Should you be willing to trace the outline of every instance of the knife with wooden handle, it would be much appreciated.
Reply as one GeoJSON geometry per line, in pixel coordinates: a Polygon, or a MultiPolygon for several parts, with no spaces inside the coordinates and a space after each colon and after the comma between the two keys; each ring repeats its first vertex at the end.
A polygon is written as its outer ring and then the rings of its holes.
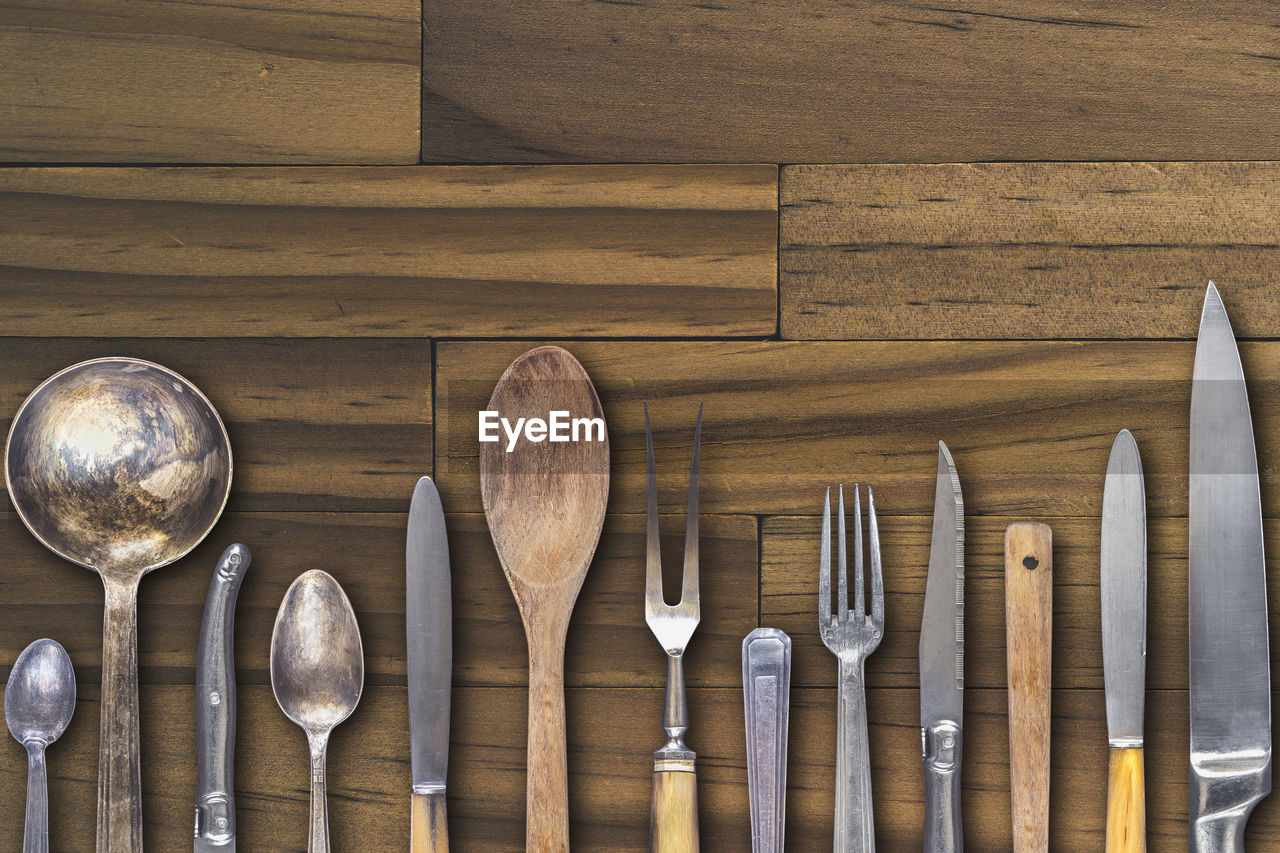
{"type": "Polygon", "coordinates": [[[1010,770],[1014,853],[1048,853],[1052,607],[1052,534],[1047,524],[1020,522],[1008,526],[1005,539],[1005,564],[1010,770]]]}
{"type": "Polygon", "coordinates": [[[1145,490],[1140,457],[1136,442],[1129,430],[1121,430],[1113,443],[1105,479],[1101,528],[1100,573],[1102,642],[1109,747],[1110,753],[1106,829],[1106,853],[1143,853],[1145,849],[1145,810],[1143,748],[1146,626],[1146,531],[1145,490]]]}
{"type": "Polygon", "coordinates": [[[412,780],[411,843],[412,853],[448,853],[446,792],[450,722],[452,643],[451,574],[445,519],[439,493],[430,477],[419,479],[411,501],[406,541],[406,611],[408,690],[412,780]]]}

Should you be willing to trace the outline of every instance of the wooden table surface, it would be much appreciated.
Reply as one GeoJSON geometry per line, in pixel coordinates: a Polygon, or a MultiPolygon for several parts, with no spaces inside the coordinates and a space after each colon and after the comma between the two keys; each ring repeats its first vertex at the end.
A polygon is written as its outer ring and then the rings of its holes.
{"type": "MultiPolygon", "coordinates": [[[[287,584],[304,569],[327,568],[349,591],[365,638],[367,686],[357,713],[334,733],[329,762],[331,829],[337,851],[404,850],[410,817],[402,556],[407,505],[417,476],[435,475],[445,500],[453,550],[455,657],[448,821],[455,851],[521,850],[523,841],[526,648],[515,607],[487,534],[478,491],[476,412],[511,359],[543,341],[565,344],[591,373],[605,407],[614,457],[609,516],[569,634],[566,664],[572,833],[576,850],[646,849],[652,751],[659,746],[664,659],[643,621],[643,400],[654,417],[668,565],[679,565],[689,444],[698,402],[706,405],[702,455],[702,621],[686,658],[704,850],[748,851],[740,640],[758,624],[783,628],[794,638],[787,849],[817,851],[831,843],[836,664],[816,637],[818,515],[824,486],[857,481],[876,487],[886,564],[886,638],[867,666],[878,849],[920,850],[923,814],[916,659],[938,439],[954,451],[967,510],[965,835],[970,851],[1010,850],[1002,532],[1013,519],[1044,520],[1054,527],[1055,609],[1051,846],[1056,852],[1102,848],[1107,756],[1099,624],[1098,545],[1103,473],[1114,432],[1131,428],[1144,455],[1149,503],[1148,828],[1151,851],[1184,851],[1187,828],[1186,476],[1191,362],[1205,281],[1217,281],[1240,339],[1258,441],[1267,537],[1280,540],[1280,161],[1280,17],[1256,3],[984,1],[946,8],[886,1],[758,0],[742,3],[277,0],[0,1],[0,418],[51,372],[81,359],[121,353],[160,361],[197,382],[226,419],[237,463],[229,511],[198,551],[142,583],[139,647],[145,832],[149,851],[188,850],[193,809],[195,644],[211,568],[227,543],[244,541],[255,554],[236,612],[240,850],[304,850],[308,776],[303,735],[276,708],[267,678],[270,626],[287,584]]],[[[76,719],[50,753],[53,850],[90,851],[94,827],[102,591],[96,577],[43,551],[5,503],[0,510],[0,676],[31,640],[50,635],[69,649],[80,681],[76,719]]],[[[20,846],[25,753],[13,741],[0,748],[0,850],[20,846]]],[[[1268,799],[1249,822],[1250,846],[1280,845],[1280,800],[1268,799]]]]}

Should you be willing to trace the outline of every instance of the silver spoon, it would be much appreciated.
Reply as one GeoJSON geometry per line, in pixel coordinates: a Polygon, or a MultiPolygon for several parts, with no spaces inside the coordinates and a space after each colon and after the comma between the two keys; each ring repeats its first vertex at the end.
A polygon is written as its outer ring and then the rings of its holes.
{"type": "Polygon", "coordinates": [[[150,362],[121,357],[92,360],[68,367],[46,380],[27,397],[14,417],[5,451],[6,481],[17,515],[40,542],[66,560],[98,572],[105,588],[97,818],[97,853],[141,853],[142,834],[137,667],[137,589],[142,576],[187,554],[205,537],[220,516],[229,492],[232,468],[230,444],[223,423],[207,398],[179,374],[150,362]]]}
{"type": "Polygon", "coordinates": [[[47,775],[44,749],[62,735],[71,720],[75,708],[76,694],[75,674],[69,657],[61,644],[49,639],[41,639],[32,643],[20,654],[8,678],[5,695],[5,716],[10,733],[28,750],[29,768],[23,853],[47,853],[49,846],[47,775]]]}
{"type": "Polygon", "coordinates": [[[286,593],[275,620],[271,645],[270,670],[274,696],[286,716],[305,730],[311,754],[311,793],[308,853],[329,853],[325,755],[330,732],[353,712],[360,698],[363,685],[363,655],[360,635],[352,605],[336,580],[323,570],[310,570],[297,577],[286,593]]]}

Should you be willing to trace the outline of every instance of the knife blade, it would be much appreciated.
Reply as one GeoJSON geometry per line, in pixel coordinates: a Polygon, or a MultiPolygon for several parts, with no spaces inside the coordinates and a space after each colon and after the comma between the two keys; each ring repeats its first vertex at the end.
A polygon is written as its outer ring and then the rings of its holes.
{"type": "Polygon", "coordinates": [[[964,525],[962,492],[953,459],[945,443],[940,440],[931,548],[919,648],[922,749],[926,797],[924,849],[932,853],[952,853],[963,849],[959,781],[962,755],[964,615],[964,525]]]}
{"type": "Polygon", "coordinates": [[[1189,654],[1191,778],[1190,793],[1190,850],[1211,853],[1242,850],[1243,829],[1253,807],[1271,790],[1271,734],[1269,653],[1260,491],[1255,447],[1244,375],[1231,325],[1215,285],[1208,283],[1196,348],[1191,400],[1189,487],[1189,654]]]}
{"type": "Polygon", "coordinates": [[[1100,573],[1103,666],[1110,756],[1106,832],[1106,853],[1140,853],[1145,850],[1145,820],[1143,743],[1146,635],[1146,523],[1144,479],[1138,445],[1128,429],[1120,431],[1114,440],[1105,476],[1101,526],[1100,573]]]}
{"type": "Polygon", "coordinates": [[[445,796],[448,760],[452,657],[451,584],[449,553],[443,509],[438,491],[430,477],[421,477],[411,499],[406,541],[406,609],[408,692],[412,779],[412,849],[416,851],[448,851],[445,796]]]}

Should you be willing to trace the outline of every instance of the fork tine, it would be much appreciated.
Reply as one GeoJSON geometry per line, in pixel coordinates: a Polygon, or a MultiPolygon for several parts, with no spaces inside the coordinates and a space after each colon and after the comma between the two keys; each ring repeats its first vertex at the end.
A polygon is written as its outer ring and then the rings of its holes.
{"type": "Polygon", "coordinates": [[[868,489],[869,511],[869,526],[870,542],[869,553],[872,575],[872,599],[871,603],[873,628],[879,632],[883,632],[884,614],[884,595],[880,541],[873,493],[869,485],[868,489]]]}
{"type": "Polygon", "coordinates": [[[847,555],[846,536],[846,516],[843,491],[843,487],[841,483],[839,490],[838,541],[838,595],[837,599],[839,623],[843,624],[847,621],[848,613],[847,555]]]}
{"type": "Polygon", "coordinates": [[[652,434],[646,402],[644,412],[647,452],[646,567],[646,611],[647,615],[665,604],[662,582],[659,524],[657,506],[656,467],[652,434]]]}
{"type": "Polygon", "coordinates": [[[854,526],[855,574],[855,617],[860,620],[865,617],[864,570],[862,522],[860,499],[860,486],[855,483],[854,506],[855,522],[854,526]]]}
{"type": "Polygon", "coordinates": [[[699,550],[698,545],[699,523],[698,515],[699,493],[699,454],[703,407],[700,403],[693,444],[687,518],[681,606],[690,607],[696,615],[700,609],[699,586],[699,550]]]}
{"type": "Polygon", "coordinates": [[[828,486],[824,502],[824,512],[821,533],[821,541],[819,587],[819,617],[820,629],[826,629],[830,627],[832,622],[831,581],[831,521],[830,490],[828,486]]]}

